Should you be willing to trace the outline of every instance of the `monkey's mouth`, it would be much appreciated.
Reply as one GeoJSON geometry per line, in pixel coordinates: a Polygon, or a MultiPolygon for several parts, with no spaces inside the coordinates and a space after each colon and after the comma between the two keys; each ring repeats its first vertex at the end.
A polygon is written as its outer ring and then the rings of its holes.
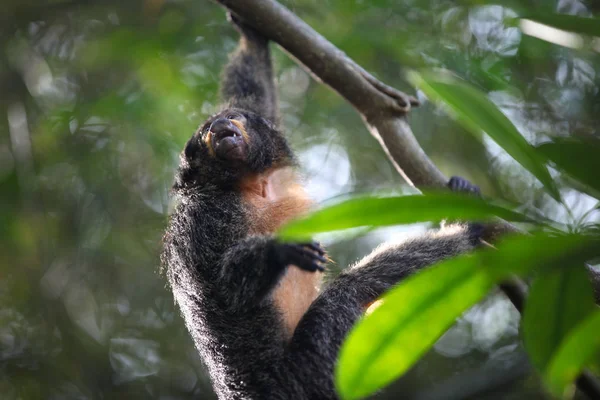
{"type": "Polygon", "coordinates": [[[247,146],[242,134],[236,125],[231,124],[225,129],[220,129],[216,132],[212,132],[212,146],[217,157],[225,160],[240,161],[244,160],[246,156],[247,146]]]}

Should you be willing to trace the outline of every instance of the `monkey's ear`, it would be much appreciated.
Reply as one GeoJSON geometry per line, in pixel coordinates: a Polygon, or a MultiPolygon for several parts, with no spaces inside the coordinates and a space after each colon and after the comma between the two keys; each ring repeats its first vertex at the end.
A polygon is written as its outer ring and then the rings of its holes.
{"type": "Polygon", "coordinates": [[[259,118],[261,122],[262,123],[268,127],[269,129],[276,130],[277,128],[274,122],[268,119],[261,116],[259,118]]]}
{"type": "Polygon", "coordinates": [[[184,149],[183,153],[187,162],[197,155],[200,146],[196,137],[194,135],[187,143],[184,149]]]}

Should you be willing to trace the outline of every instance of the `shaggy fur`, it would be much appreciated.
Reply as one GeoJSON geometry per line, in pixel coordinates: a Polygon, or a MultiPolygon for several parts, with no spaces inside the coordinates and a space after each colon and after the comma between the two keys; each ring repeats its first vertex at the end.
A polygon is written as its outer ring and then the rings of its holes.
{"type": "MultiPolygon", "coordinates": [[[[171,216],[165,236],[162,258],[173,293],[197,348],[207,366],[216,392],[220,399],[334,399],[333,370],[339,347],[351,327],[373,301],[412,272],[443,259],[472,249],[478,241],[477,229],[455,225],[445,231],[427,235],[399,244],[385,244],[338,276],[322,293],[318,292],[324,254],[316,244],[281,244],[271,235],[285,221],[306,211],[310,204],[293,171],[294,157],[282,133],[277,127],[277,110],[268,43],[254,31],[238,25],[242,35],[241,44],[225,69],[222,92],[228,102],[228,108],[209,119],[191,138],[183,151],[173,191],[180,201],[171,216]]],[[[453,187],[463,190],[471,188],[462,181],[454,181],[453,187]]]]}

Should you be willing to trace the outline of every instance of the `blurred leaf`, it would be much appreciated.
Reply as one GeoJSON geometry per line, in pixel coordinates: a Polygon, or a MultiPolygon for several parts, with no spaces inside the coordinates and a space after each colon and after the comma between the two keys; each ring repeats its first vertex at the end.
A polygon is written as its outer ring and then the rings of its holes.
{"type": "Polygon", "coordinates": [[[598,365],[597,357],[600,353],[600,312],[596,311],[573,329],[561,344],[554,354],[554,356],[547,366],[544,378],[549,387],[550,391],[557,396],[563,396],[569,392],[569,388],[583,368],[590,363],[598,365]]]}
{"type": "Polygon", "coordinates": [[[530,20],[559,29],[563,30],[587,35],[600,37],[600,20],[596,18],[591,18],[562,14],[537,14],[521,18],[530,20]]]}
{"type": "Polygon", "coordinates": [[[543,272],[536,279],[531,287],[525,309],[523,320],[523,327],[524,343],[534,365],[541,371],[545,370],[554,353],[571,329],[593,312],[595,305],[591,285],[588,278],[587,272],[583,266],[575,267],[571,266],[543,272]]]}
{"type": "Polygon", "coordinates": [[[439,221],[444,219],[475,220],[486,220],[496,216],[507,220],[520,221],[530,221],[527,217],[516,212],[497,206],[488,204],[480,198],[453,193],[433,193],[424,195],[414,195],[394,197],[356,197],[330,206],[317,211],[304,218],[291,222],[280,230],[280,236],[288,240],[295,238],[306,238],[315,233],[359,227],[366,226],[386,226],[431,221],[439,221]]]}
{"type": "Polygon", "coordinates": [[[476,254],[481,264],[485,266],[488,274],[492,275],[494,280],[498,282],[508,277],[512,274],[527,275],[534,271],[541,271],[564,265],[577,265],[600,255],[600,238],[592,235],[569,234],[557,236],[551,236],[545,233],[539,233],[533,235],[515,236],[502,240],[496,247],[498,252],[480,252],[476,254]]]}
{"type": "Polygon", "coordinates": [[[582,183],[592,188],[596,197],[600,194],[600,177],[598,173],[600,170],[600,140],[584,141],[565,138],[555,138],[553,142],[541,144],[537,147],[538,151],[557,165],[562,170],[582,183]]]}
{"type": "MultiPolygon", "coordinates": [[[[383,304],[357,324],[342,347],[336,371],[336,384],[339,394],[346,399],[354,399],[366,396],[383,387],[407,371],[437,340],[462,312],[485,296],[492,286],[515,273],[523,275],[546,268],[552,268],[566,261],[577,264],[600,253],[600,242],[597,238],[579,235],[568,235],[553,237],[543,234],[514,237],[505,240],[498,245],[497,251],[488,249],[444,261],[432,268],[424,270],[402,282],[399,286],[385,295],[383,304]]],[[[578,294],[577,299],[590,295],[590,290],[578,294]]]]}
{"type": "Polygon", "coordinates": [[[462,257],[424,271],[409,278],[398,287],[384,296],[383,304],[356,325],[342,347],[336,371],[336,384],[338,392],[343,399],[358,399],[369,395],[386,385],[401,375],[419,359],[454,322],[456,318],[470,306],[485,296],[493,284],[484,270],[479,267],[474,258],[462,257]]]}
{"type": "Polygon", "coordinates": [[[489,100],[485,94],[467,83],[453,78],[445,74],[431,72],[419,74],[414,72],[409,74],[409,80],[433,100],[447,105],[458,117],[461,122],[471,131],[478,133],[483,130],[512,157],[541,181],[549,192],[556,200],[560,200],[560,195],[548,171],[534,149],[519,132],[509,119],[489,100]]]}

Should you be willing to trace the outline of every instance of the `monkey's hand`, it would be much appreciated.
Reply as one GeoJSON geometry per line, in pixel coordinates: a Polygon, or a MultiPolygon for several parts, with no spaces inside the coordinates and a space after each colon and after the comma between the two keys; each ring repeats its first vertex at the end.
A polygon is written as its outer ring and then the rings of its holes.
{"type": "Polygon", "coordinates": [[[315,272],[324,270],[324,265],[327,261],[324,250],[316,243],[282,243],[276,237],[256,235],[243,239],[229,249],[223,256],[221,260],[221,272],[216,286],[222,289],[222,295],[229,303],[232,309],[242,310],[259,304],[268,296],[291,264],[306,271],[315,272]]]}
{"type": "Polygon", "coordinates": [[[312,242],[310,243],[293,244],[285,243],[278,244],[275,248],[276,256],[280,262],[286,265],[292,264],[304,270],[312,272],[325,270],[324,264],[328,261],[325,255],[324,249],[316,242],[312,242]]]}
{"type": "Polygon", "coordinates": [[[234,26],[237,31],[249,41],[255,43],[266,44],[269,40],[265,37],[254,28],[241,20],[238,16],[228,11],[227,16],[228,21],[234,26]]]}

